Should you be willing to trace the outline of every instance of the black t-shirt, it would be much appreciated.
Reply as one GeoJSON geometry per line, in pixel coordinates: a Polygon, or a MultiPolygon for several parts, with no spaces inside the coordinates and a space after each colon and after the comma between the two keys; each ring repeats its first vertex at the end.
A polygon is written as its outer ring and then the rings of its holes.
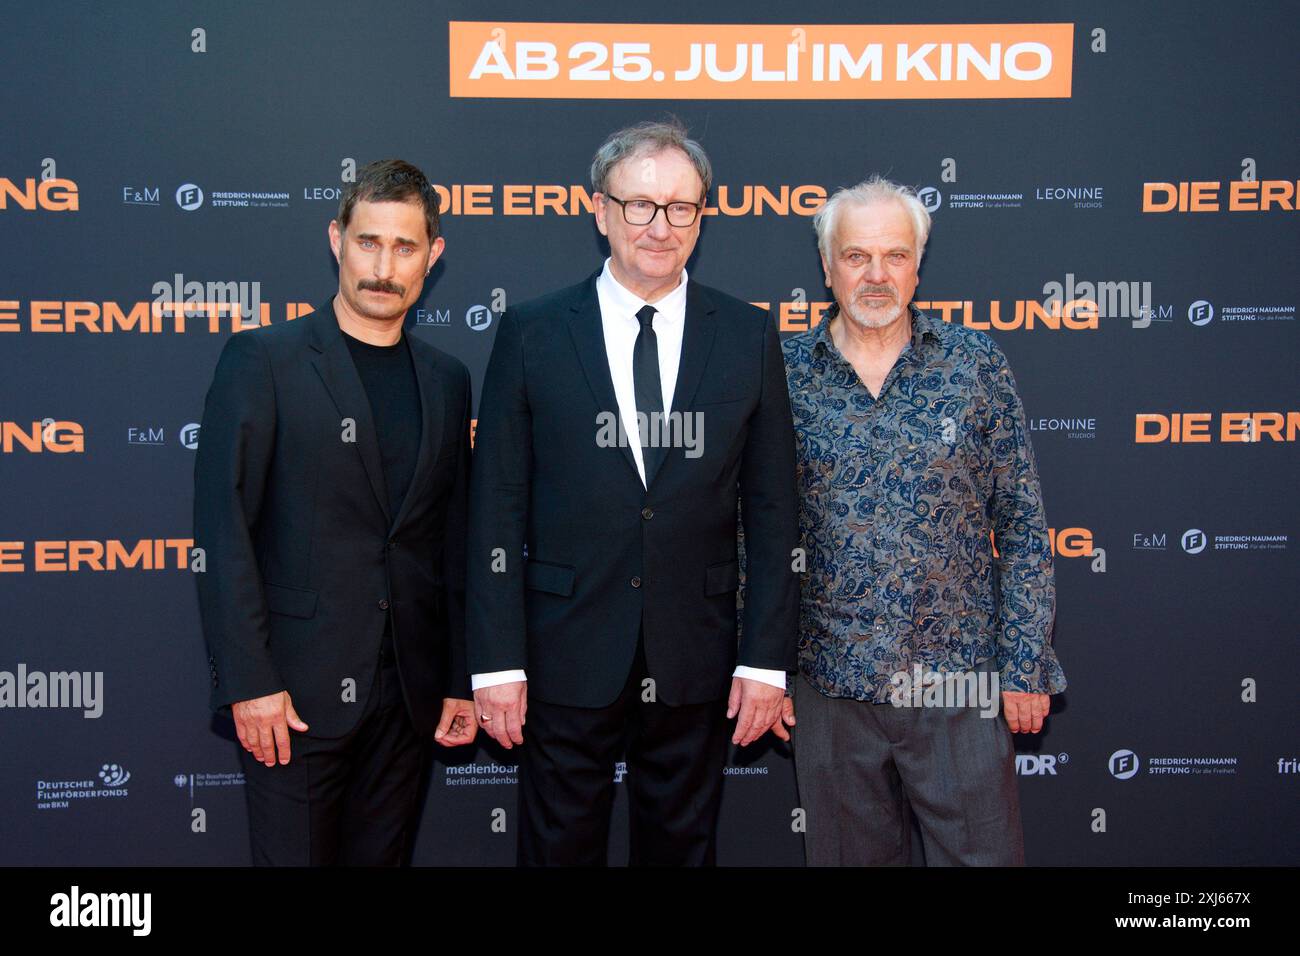
{"type": "MultiPolygon", "coordinates": [[[[422,430],[422,407],[412,358],[405,334],[392,346],[371,345],[344,333],[344,337],[370,404],[380,455],[390,514],[395,521],[414,475],[422,430]]],[[[387,651],[391,649],[391,617],[385,633],[384,646],[387,651]]]]}
{"type": "Polygon", "coordinates": [[[390,514],[396,518],[414,473],[422,429],[422,407],[412,360],[405,335],[392,346],[373,346],[343,333],[369,401],[381,458],[390,514]]]}

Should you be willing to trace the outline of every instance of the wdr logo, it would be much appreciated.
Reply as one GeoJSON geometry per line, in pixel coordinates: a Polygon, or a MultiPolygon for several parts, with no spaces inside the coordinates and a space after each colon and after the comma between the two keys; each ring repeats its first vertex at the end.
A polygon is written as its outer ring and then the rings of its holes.
{"type": "Polygon", "coordinates": [[[1137,774],[1139,767],[1139,759],[1135,752],[1128,750],[1118,750],[1112,754],[1109,760],[1109,769],[1112,775],[1118,779],[1128,779],[1137,774]]]}
{"type": "Polygon", "coordinates": [[[1200,553],[1205,549],[1207,542],[1206,534],[1199,529],[1190,529],[1183,534],[1181,544],[1185,552],[1189,554],[1196,554],[1200,553]]]}
{"type": "Polygon", "coordinates": [[[1214,313],[1214,309],[1211,303],[1206,300],[1197,300],[1190,305],[1187,313],[1189,321],[1196,326],[1203,326],[1209,323],[1213,319],[1214,313]]]}
{"type": "Polygon", "coordinates": [[[1066,752],[1055,755],[1049,754],[1038,755],[1034,754],[1015,754],[1015,770],[1017,776],[1034,776],[1057,775],[1058,764],[1068,763],[1070,757],[1066,752]]]}

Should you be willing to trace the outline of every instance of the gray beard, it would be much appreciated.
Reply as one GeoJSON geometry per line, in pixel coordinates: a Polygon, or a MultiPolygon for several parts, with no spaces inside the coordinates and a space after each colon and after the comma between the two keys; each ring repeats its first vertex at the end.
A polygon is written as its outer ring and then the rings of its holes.
{"type": "Polygon", "coordinates": [[[883,310],[859,307],[856,302],[843,309],[853,322],[863,328],[874,329],[887,327],[900,319],[907,311],[906,306],[896,306],[892,312],[887,313],[883,310]]]}

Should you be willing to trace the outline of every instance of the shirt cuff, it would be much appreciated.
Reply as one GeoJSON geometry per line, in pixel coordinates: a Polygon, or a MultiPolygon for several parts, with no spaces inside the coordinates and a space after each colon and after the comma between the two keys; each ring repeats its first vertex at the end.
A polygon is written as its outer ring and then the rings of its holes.
{"type": "Polygon", "coordinates": [[[511,682],[521,682],[527,680],[525,671],[521,669],[516,669],[471,675],[471,689],[475,691],[484,688],[511,682]]]}
{"type": "Polygon", "coordinates": [[[733,676],[759,681],[786,690],[786,672],[781,670],[756,668],[741,665],[736,667],[733,676]]]}

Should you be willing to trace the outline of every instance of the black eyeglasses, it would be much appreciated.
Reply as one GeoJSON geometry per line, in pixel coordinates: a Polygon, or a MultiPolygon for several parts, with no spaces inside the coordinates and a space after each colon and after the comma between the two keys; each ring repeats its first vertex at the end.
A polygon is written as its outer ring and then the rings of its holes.
{"type": "Polygon", "coordinates": [[[681,228],[691,226],[697,219],[701,205],[678,201],[666,204],[660,204],[644,199],[623,200],[606,193],[606,198],[621,205],[625,220],[629,225],[642,226],[650,224],[661,209],[665,211],[666,221],[672,226],[681,228]]]}

